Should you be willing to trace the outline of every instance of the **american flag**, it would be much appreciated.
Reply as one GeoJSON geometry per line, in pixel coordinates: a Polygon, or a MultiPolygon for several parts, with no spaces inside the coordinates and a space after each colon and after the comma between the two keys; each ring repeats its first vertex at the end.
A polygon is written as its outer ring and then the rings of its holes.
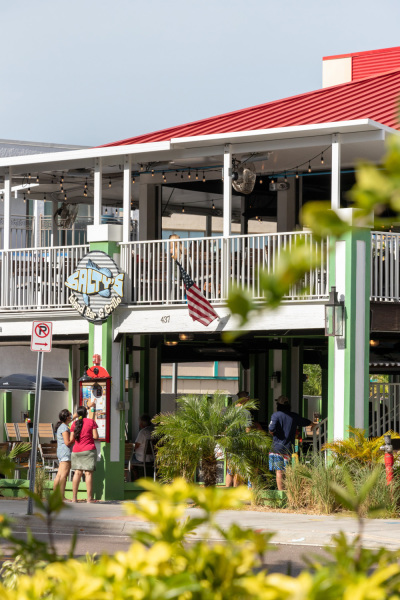
{"type": "Polygon", "coordinates": [[[182,278],[185,286],[188,305],[189,313],[193,320],[196,320],[206,326],[219,317],[211,305],[191,278],[178,261],[175,261],[179,267],[182,278]]]}

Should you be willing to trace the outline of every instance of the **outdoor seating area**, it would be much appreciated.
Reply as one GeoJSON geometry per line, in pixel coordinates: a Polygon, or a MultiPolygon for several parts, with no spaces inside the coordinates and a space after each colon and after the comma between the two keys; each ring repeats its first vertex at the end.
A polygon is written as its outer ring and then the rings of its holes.
{"type": "MultiPolygon", "coordinates": [[[[52,477],[57,471],[58,465],[56,439],[54,431],[54,427],[52,423],[40,423],[38,427],[38,444],[37,465],[42,467],[52,477]]],[[[0,451],[7,454],[17,445],[23,443],[30,443],[32,436],[31,424],[26,421],[21,423],[4,423],[7,441],[0,444],[0,451]]],[[[19,479],[26,473],[26,478],[29,479],[30,464],[31,456],[31,450],[30,449],[18,454],[14,459],[15,465],[14,478],[19,479]]]]}

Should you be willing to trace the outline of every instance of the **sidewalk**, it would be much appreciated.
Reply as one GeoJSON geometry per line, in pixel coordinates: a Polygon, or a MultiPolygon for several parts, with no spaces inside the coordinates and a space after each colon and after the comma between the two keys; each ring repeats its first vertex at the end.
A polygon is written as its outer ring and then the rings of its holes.
{"type": "MultiPolygon", "coordinates": [[[[218,514],[217,521],[222,528],[228,527],[231,523],[236,523],[243,527],[268,532],[275,532],[273,542],[281,544],[318,546],[330,544],[332,536],[342,530],[352,539],[357,533],[357,523],[351,516],[325,516],[244,510],[242,511],[222,511],[218,514]]],[[[124,511],[124,503],[104,503],[91,504],[81,503],[68,505],[56,521],[55,530],[61,532],[77,530],[82,533],[103,534],[125,536],[138,529],[148,529],[148,524],[133,516],[125,516],[124,511]]],[[[400,549],[400,519],[372,519],[365,522],[364,545],[371,548],[384,546],[388,549],[400,549]]],[[[14,529],[21,531],[28,526],[34,531],[44,530],[44,521],[35,516],[26,516],[27,501],[0,498],[0,514],[6,514],[14,519],[14,529]]],[[[201,509],[187,508],[187,515],[193,517],[201,515],[201,509]]],[[[204,529],[198,528],[198,536],[204,535],[204,529]]]]}

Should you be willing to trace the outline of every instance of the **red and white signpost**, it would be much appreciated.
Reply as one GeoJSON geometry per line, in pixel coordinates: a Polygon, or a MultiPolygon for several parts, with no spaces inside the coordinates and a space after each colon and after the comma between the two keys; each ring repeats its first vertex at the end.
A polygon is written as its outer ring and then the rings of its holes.
{"type": "MultiPolygon", "coordinates": [[[[31,454],[30,465],[30,476],[29,491],[33,493],[35,488],[36,467],[37,457],[38,435],[38,428],[40,408],[42,384],[43,364],[43,352],[50,352],[52,348],[52,332],[53,322],[34,321],[32,325],[31,350],[38,352],[36,379],[36,387],[33,429],[31,454]]],[[[27,514],[33,515],[33,500],[29,496],[27,514]]]]}

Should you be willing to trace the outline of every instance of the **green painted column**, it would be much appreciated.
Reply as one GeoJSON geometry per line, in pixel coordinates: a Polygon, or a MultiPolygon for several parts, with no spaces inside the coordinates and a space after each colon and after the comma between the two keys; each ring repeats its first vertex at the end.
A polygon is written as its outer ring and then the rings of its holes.
{"type": "MultiPolygon", "coordinates": [[[[124,464],[125,454],[124,449],[125,439],[124,435],[125,411],[118,409],[118,402],[123,402],[125,397],[123,388],[124,384],[123,366],[124,367],[125,340],[114,342],[114,333],[113,321],[114,315],[110,315],[106,321],[100,324],[89,323],[88,363],[91,366],[93,354],[97,353],[101,355],[101,364],[111,376],[110,429],[110,443],[100,442],[100,448],[101,459],[97,463],[94,475],[94,494],[96,499],[109,500],[124,500],[124,464]]],[[[90,251],[97,250],[105,252],[113,259],[119,252],[119,246],[115,241],[90,243],[90,251]]]]}
{"type": "Polygon", "coordinates": [[[128,439],[133,441],[133,383],[132,379],[133,367],[133,352],[129,352],[126,357],[126,361],[128,365],[129,380],[128,385],[128,400],[129,404],[128,415],[128,439]]]}
{"type": "Polygon", "coordinates": [[[330,256],[330,286],[335,285],[340,297],[344,297],[345,307],[345,324],[343,337],[329,337],[328,388],[328,439],[342,439],[348,437],[348,426],[367,428],[368,424],[369,380],[369,338],[370,300],[370,260],[371,234],[368,229],[352,231],[336,242],[334,250],[330,256]]]}
{"type": "Polygon", "coordinates": [[[33,392],[28,392],[27,399],[27,413],[28,411],[32,424],[33,422],[34,417],[35,399],[35,393],[33,392]]]}
{"type": "Polygon", "coordinates": [[[6,440],[7,438],[5,430],[4,424],[12,422],[12,391],[6,391],[2,393],[3,406],[2,417],[1,427],[2,427],[2,437],[1,439],[6,440]]]}

